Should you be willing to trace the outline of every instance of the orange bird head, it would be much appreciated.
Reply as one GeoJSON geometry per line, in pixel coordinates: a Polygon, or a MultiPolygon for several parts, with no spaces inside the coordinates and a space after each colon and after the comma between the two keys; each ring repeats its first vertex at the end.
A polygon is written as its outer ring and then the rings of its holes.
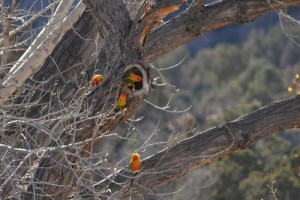
{"type": "Polygon", "coordinates": [[[115,106],[115,112],[117,112],[126,105],[127,99],[128,94],[127,93],[123,91],[118,98],[117,102],[115,106]]]}
{"type": "Polygon", "coordinates": [[[122,92],[119,97],[117,105],[118,107],[122,107],[126,105],[127,98],[128,94],[126,92],[122,92]]]}
{"type": "Polygon", "coordinates": [[[142,77],[141,76],[134,73],[130,73],[124,80],[127,82],[132,82],[130,83],[138,82],[142,81],[142,77]]]}
{"type": "Polygon", "coordinates": [[[101,74],[97,74],[93,76],[92,78],[92,82],[95,86],[96,85],[101,82],[103,81],[103,76],[101,74]]]}
{"type": "Polygon", "coordinates": [[[142,81],[142,77],[133,73],[130,73],[129,75],[130,79],[135,80],[133,81],[138,82],[142,81]]]}
{"type": "Polygon", "coordinates": [[[127,98],[127,93],[125,92],[123,92],[121,93],[119,98],[121,99],[119,100],[126,100],[127,98]]]}
{"type": "Polygon", "coordinates": [[[132,156],[132,160],[135,161],[140,159],[140,157],[138,153],[133,153],[132,156]]]}

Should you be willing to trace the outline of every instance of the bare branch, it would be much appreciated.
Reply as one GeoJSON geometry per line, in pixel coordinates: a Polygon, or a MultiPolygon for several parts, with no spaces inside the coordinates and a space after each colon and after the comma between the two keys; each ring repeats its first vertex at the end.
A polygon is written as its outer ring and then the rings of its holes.
{"type": "Polygon", "coordinates": [[[277,9],[286,8],[286,7],[300,5],[300,0],[280,0],[282,1],[268,0],[263,1],[259,0],[221,0],[207,5],[203,8],[203,4],[197,4],[193,5],[187,10],[177,17],[174,18],[165,24],[156,29],[150,33],[145,43],[144,52],[147,61],[153,60],[159,56],[164,54],[189,41],[199,36],[204,33],[220,28],[233,23],[244,23],[252,21],[257,17],[269,11],[277,9]]]}
{"type": "MultiPolygon", "coordinates": [[[[189,171],[203,165],[211,162],[216,159],[246,148],[250,145],[264,137],[285,129],[300,128],[300,95],[290,99],[272,103],[243,117],[200,133],[179,143],[175,146],[166,149],[151,157],[144,159],[142,162],[143,167],[139,175],[135,177],[135,185],[130,190],[130,170],[126,168],[118,172],[117,176],[109,176],[107,180],[101,182],[95,186],[96,192],[108,189],[112,192],[114,198],[119,199],[128,199],[129,196],[142,196],[148,193],[157,187],[174,181],[185,175],[189,171]]],[[[93,194],[86,193],[81,196],[86,197],[93,194]]]]}
{"type": "Polygon", "coordinates": [[[145,1],[145,2],[140,8],[136,16],[135,17],[135,21],[140,23],[135,24],[137,25],[137,35],[141,35],[139,41],[140,45],[144,45],[145,40],[147,36],[154,26],[164,23],[162,18],[171,13],[179,9],[180,7],[186,0],[164,0],[162,1],[155,1],[155,3],[151,5],[149,1],[145,1]]]}
{"type": "MultiPolygon", "coordinates": [[[[19,26],[15,29],[10,32],[9,37],[12,37],[13,36],[23,29],[29,25],[35,20],[50,9],[51,9],[59,3],[59,1],[56,1],[50,4],[46,7],[40,11],[30,18],[30,19],[20,26],[19,26]]],[[[0,39],[0,44],[4,43],[3,42],[3,38],[1,38],[0,39]]],[[[0,34],[0,37],[3,35],[1,34],[0,34]]]]}
{"type": "Polygon", "coordinates": [[[8,58],[8,54],[10,46],[10,41],[9,41],[11,25],[12,21],[12,17],[14,13],[16,6],[16,0],[13,0],[11,4],[11,8],[10,15],[5,21],[3,33],[3,50],[1,62],[0,71],[0,82],[2,82],[3,78],[4,77],[6,73],[5,72],[5,64],[7,64],[8,58]]]}
{"type": "Polygon", "coordinates": [[[56,12],[56,18],[55,16],[49,21],[47,26],[43,29],[39,35],[28,49],[22,56],[17,63],[13,66],[8,74],[5,78],[3,84],[4,88],[0,88],[0,101],[4,102],[15,92],[19,85],[22,85],[27,78],[31,76],[34,72],[38,70],[48,57],[59,42],[67,30],[69,30],[71,27],[77,20],[80,16],[84,10],[84,5],[80,2],[70,15],[67,16],[68,10],[72,5],[72,1],[65,0],[60,3],[56,12]]]}
{"type": "MultiPolygon", "coordinates": [[[[1,146],[8,151],[12,147],[17,150],[36,149],[47,146],[54,148],[40,159],[30,159],[31,164],[22,166],[11,164],[6,165],[17,176],[22,177],[32,163],[38,160],[39,164],[31,175],[32,181],[25,183],[29,186],[23,191],[24,199],[41,199],[47,195],[54,199],[66,199],[78,187],[82,186],[80,182],[80,176],[85,173],[80,167],[80,163],[84,157],[89,157],[98,144],[101,137],[115,128],[117,124],[131,116],[144,98],[144,94],[137,96],[131,95],[125,109],[118,113],[111,112],[120,89],[120,80],[128,63],[135,63],[141,59],[143,64],[145,55],[148,61],[199,35],[203,31],[209,31],[233,22],[243,17],[245,10],[249,13],[259,1],[225,0],[203,7],[202,3],[193,3],[189,10],[193,14],[197,24],[193,23],[186,11],[168,23],[156,29],[147,36],[156,24],[149,26],[143,35],[147,37],[144,56],[141,46],[136,30],[144,30],[148,25],[145,20],[152,24],[150,15],[152,9],[139,11],[135,19],[131,21],[129,14],[124,7],[123,2],[118,0],[108,1],[84,0],[89,6],[71,30],[67,31],[62,40],[56,44],[52,53],[47,52],[47,57],[42,58],[44,63],[38,72],[33,72],[34,76],[20,87],[20,92],[12,102],[19,106],[17,110],[23,115],[31,119],[35,119],[51,130],[48,134],[28,124],[24,131],[28,137],[23,141],[18,141],[12,145],[1,146]],[[95,87],[90,87],[88,75],[96,71],[102,71],[105,79],[101,84],[95,87]],[[248,5],[243,12],[235,8],[243,4],[248,5]],[[169,37],[171,33],[175,33],[178,25],[178,35],[169,37]],[[105,59],[101,58],[102,53],[107,55],[105,59]],[[60,151],[53,151],[60,147],[64,148],[60,151]],[[228,11],[236,11],[235,15],[228,11]],[[188,25],[180,27],[183,23],[188,25]],[[40,121],[47,118],[46,122],[40,121]],[[28,148],[26,142],[30,143],[28,148]]],[[[143,195],[150,189],[174,180],[193,168],[248,145],[246,138],[251,136],[250,131],[254,132],[252,143],[261,136],[291,125],[291,121],[284,122],[289,114],[289,120],[298,120],[292,126],[299,127],[299,113],[286,108],[290,113],[286,112],[285,118],[278,123],[271,115],[260,113],[262,118],[260,122],[248,115],[248,127],[239,124],[243,119],[230,123],[225,126],[210,130],[180,143],[176,146],[168,149],[144,161],[144,167],[141,175],[137,177],[136,185],[132,188],[143,195]],[[257,127],[261,130],[254,130],[262,120],[266,124],[268,119],[276,124],[281,122],[282,128],[268,127],[271,132],[267,132],[266,127],[257,127]],[[138,187],[142,179],[146,180],[143,188],[138,187]],[[190,149],[184,149],[184,145],[190,145],[190,149]],[[190,155],[184,154],[183,150],[188,151],[190,155]]],[[[116,197],[128,197],[127,186],[116,192],[122,187],[111,184],[116,197]]],[[[15,138],[23,127],[17,125],[15,129],[4,133],[5,137],[15,138]]],[[[298,110],[299,97],[294,100],[284,102],[287,106],[294,101],[293,108],[298,110]]],[[[122,179],[121,175],[127,174],[122,172],[117,178],[115,183],[127,183],[128,178],[122,179]]],[[[11,187],[18,185],[17,180],[11,178],[9,182],[2,180],[11,187]]],[[[257,8],[258,12],[262,13],[272,9],[268,3],[263,2],[269,6],[263,11],[257,8]]],[[[158,15],[153,7],[153,17],[162,16],[170,12],[158,15]]],[[[279,110],[285,105],[276,102],[279,110]]],[[[4,190],[10,187],[3,186],[4,190]]],[[[272,109],[278,108],[271,105],[272,109]]]]}

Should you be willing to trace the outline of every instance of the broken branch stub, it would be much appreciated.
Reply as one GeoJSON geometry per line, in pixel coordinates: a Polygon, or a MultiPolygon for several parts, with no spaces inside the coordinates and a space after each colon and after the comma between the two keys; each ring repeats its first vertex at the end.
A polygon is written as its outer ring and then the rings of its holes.
{"type": "Polygon", "coordinates": [[[179,8],[187,1],[185,0],[179,0],[175,1],[171,1],[173,2],[167,1],[157,1],[157,2],[153,4],[145,3],[145,5],[141,7],[139,12],[137,13],[135,21],[137,21],[137,27],[136,32],[140,35],[139,39],[139,43],[142,47],[143,46],[145,42],[148,35],[155,26],[159,25],[164,23],[163,18],[164,17],[173,12],[179,10],[179,8]]]}

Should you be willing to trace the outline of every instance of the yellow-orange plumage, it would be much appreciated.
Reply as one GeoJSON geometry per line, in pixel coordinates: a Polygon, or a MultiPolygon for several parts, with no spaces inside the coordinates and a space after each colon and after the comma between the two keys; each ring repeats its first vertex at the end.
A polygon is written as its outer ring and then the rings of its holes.
{"type": "MultiPolygon", "coordinates": [[[[134,177],[141,168],[141,162],[140,157],[138,153],[133,153],[132,156],[130,163],[130,169],[132,170],[133,176],[134,177]]],[[[134,178],[132,178],[131,183],[131,187],[133,184],[134,178]]]]}
{"type": "Polygon", "coordinates": [[[130,162],[130,169],[134,172],[138,171],[139,169],[140,171],[141,166],[141,162],[140,157],[138,153],[133,153],[132,156],[132,158],[130,162]]]}
{"type": "Polygon", "coordinates": [[[96,85],[103,81],[103,76],[101,74],[97,74],[93,76],[92,78],[92,82],[95,86],[96,85]]]}
{"type": "Polygon", "coordinates": [[[126,82],[135,83],[133,82],[138,82],[142,81],[142,77],[141,76],[134,73],[130,73],[127,77],[124,78],[124,81],[126,82]]]}
{"type": "Polygon", "coordinates": [[[122,92],[119,97],[116,103],[115,108],[115,112],[117,112],[126,105],[127,99],[128,94],[126,92],[122,92]]]}

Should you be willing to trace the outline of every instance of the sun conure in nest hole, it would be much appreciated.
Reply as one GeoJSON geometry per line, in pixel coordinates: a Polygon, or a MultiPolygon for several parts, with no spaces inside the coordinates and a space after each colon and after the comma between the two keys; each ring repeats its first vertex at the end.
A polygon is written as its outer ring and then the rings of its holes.
{"type": "Polygon", "coordinates": [[[123,82],[124,86],[125,86],[129,89],[130,89],[131,92],[135,92],[137,88],[138,89],[141,89],[142,85],[142,77],[139,75],[132,72],[131,71],[128,75],[123,78],[123,82]]]}
{"type": "Polygon", "coordinates": [[[124,77],[123,80],[124,82],[129,83],[139,82],[142,81],[142,77],[141,76],[136,74],[132,72],[127,75],[129,76],[124,77]]]}

